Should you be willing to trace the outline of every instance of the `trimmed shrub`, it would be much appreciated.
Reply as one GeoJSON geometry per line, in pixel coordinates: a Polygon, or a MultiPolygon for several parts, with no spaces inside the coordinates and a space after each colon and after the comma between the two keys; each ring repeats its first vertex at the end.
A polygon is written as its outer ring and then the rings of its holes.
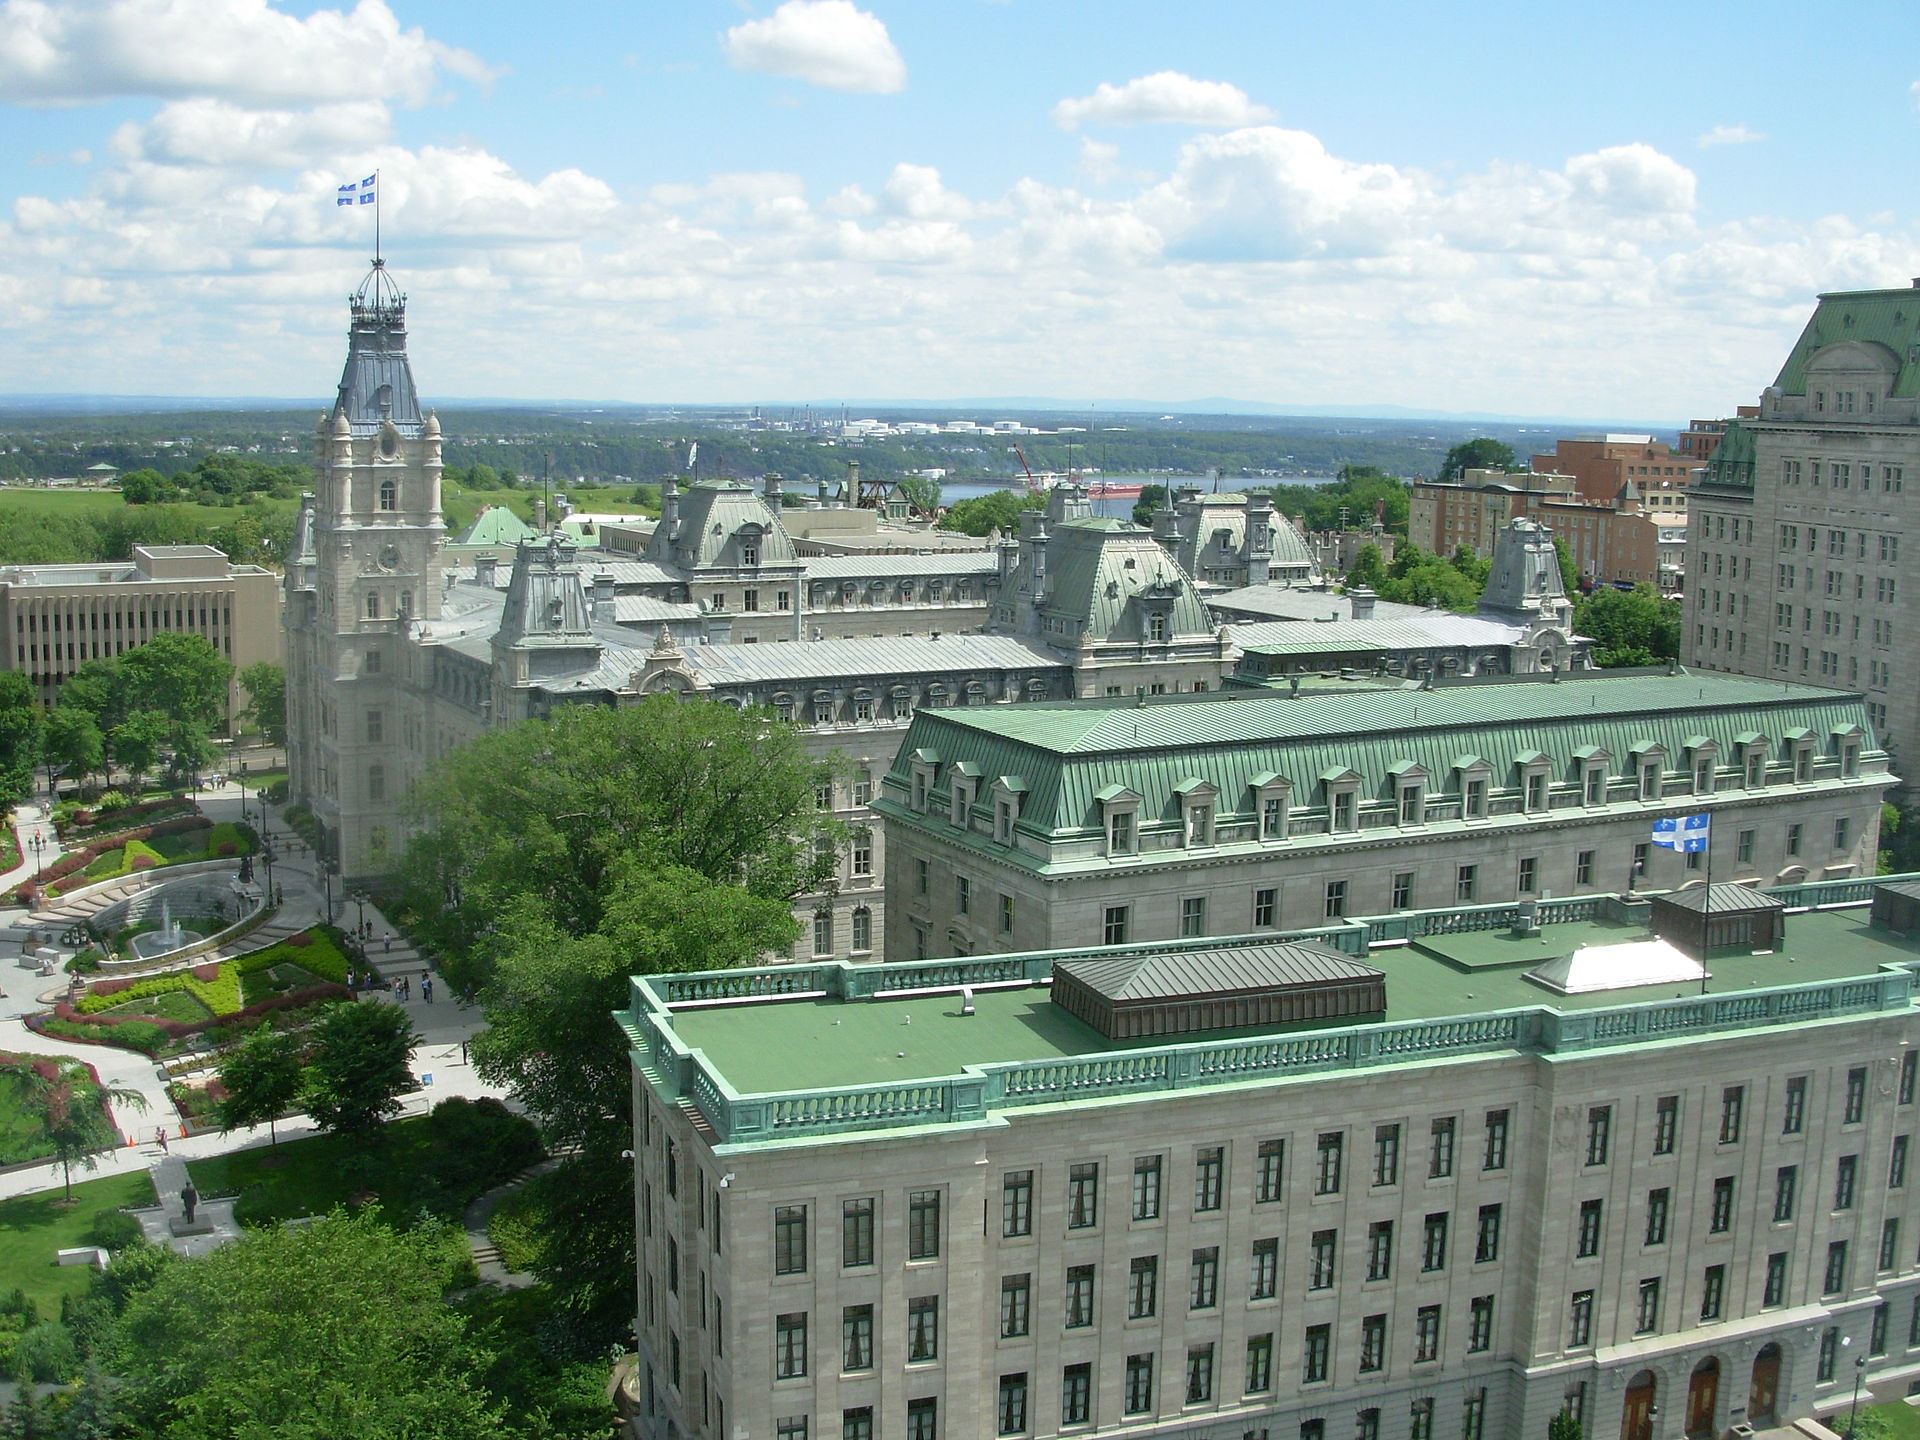
{"type": "Polygon", "coordinates": [[[65,1325],[57,1321],[43,1321],[25,1330],[14,1345],[10,1368],[16,1382],[61,1383],[71,1379],[81,1365],[78,1349],[65,1325]]]}
{"type": "Polygon", "coordinates": [[[108,1208],[96,1213],[88,1237],[91,1243],[111,1251],[117,1251],[141,1238],[144,1232],[137,1218],[123,1210],[108,1208]]]}

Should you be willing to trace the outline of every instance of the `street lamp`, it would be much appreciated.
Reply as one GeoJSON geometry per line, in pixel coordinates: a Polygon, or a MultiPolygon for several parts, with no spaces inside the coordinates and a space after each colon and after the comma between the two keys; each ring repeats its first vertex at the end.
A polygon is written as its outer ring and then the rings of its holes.
{"type": "Polygon", "coordinates": [[[321,854],[319,861],[323,882],[323,888],[326,910],[326,923],[330,926],[334,924],[334,900],[332,888],[332,880],[334,872],[334,865],[330,857],[321,854]]]}
{"type": "Polygon", "coordinates": [[[34,857],[36,872],[42,867],[42,857],[46,842],[44,834],[41,830],[37,829],[29,837],[29,845],[34,857]]]}
{"type": "Polygon", "coordinates": [[[266,886],[265,897],[268,904],[273,905],[277,899],[272,877],[272,869],[275,856],[274,848],[270,839],[263,838],[260,847],[260,855],[266,866],[266,886]]]}
{"type": "Polygon", "coordinates": [[[357,908],[357,917],[358,923],[357,934],[364,935],[366,928],[364,916],[366,904],[369,898],[364,891],[356,890],[350,897],[357,908]]]}
{"type": "Polygon", "coordinates": [[[1854,1440],[1859,1396],[1867,1357],[1863,1355],[1856,1358],[1854,1366],[1855,1372],[1848,1424],[1845,1435],[1845,1440],[1854,1440]]]}

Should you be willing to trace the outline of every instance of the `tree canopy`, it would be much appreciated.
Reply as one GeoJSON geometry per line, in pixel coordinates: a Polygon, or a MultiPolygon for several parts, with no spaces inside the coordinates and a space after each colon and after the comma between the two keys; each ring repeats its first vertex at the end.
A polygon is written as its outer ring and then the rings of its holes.
{"type": "Polygon", "coordinates": [[[1516,456],[1511,446],[1497,440],[1483,437],[1464,441],[1450,448],[1443,462],[1437,478],[1442,481],[1459,480],[1467,469],[1484,469],[1507,470],[1516,466],[1516,456]]]}
{"type": "Polygon", "coordinates": [[[41,756],[43,720],[36,703],[32,684],[24,673],[16,670],[0,671],[0,806],[15,802],[31,794],[34,768],[41,756]]]}
{"type": "Polygon", "coordinates": [[[370,1134],[401,1108],[400,1096],[412,1087],[411,1050],[419,1038],[406,1011],[392,1004],[347,1001],[323,1007],[320,1020],[310,1030],[311,1043],[304,1085],[304,1103],[308,1114],[321,1128],[345,1134],[370,1134]]]}
{"type": "Polygon", "coordinates": [[[539,916],[563,933],[584,937],[600,927],[615,860],[625,856],[655,869],[678,868],[782,902],[821,887],[836,870],[833,854],[817,852],[815,839],[838,840],[840,826],[813,806],[816,791],[833,770],[806,754],[798,733],[766,711],[683,701],[663,694],[618,708],[574,707],[483,736],[430,768],[413,793],[416,832],[401,861],[401,879],[457,990],[472,994],[487,980],[502,915],[539,916]]]}
{"type": "Polygon", "coordinates": [[[248,694],[248,702],[242,717],[260,730],[270,744],[282,745],[286,738],[286,680],[284,667],[267,661],[260,661],[245,667],[238,674],[239,683],[248,694]]]}
{"type": "Polygon", "coordinates": [[[464,1259],[464,1237],[437,1225],[395,1232],[369,1209],[353,1216],[339,1211],[303,1228],[262,1228],[197,1260],[167,1264],[131,1299],[117,1325],[119,1400],[136,1433],[177,1440],[273,1435],[278,1440],[332,1440],[342,1436],[403,1436],[410,1440],[482,1440],[515,1433],[471,1378],[480,1363],[462,1315],[442,1302],[464,1259]]]}
{"type": "Polygon", "coordinates": [[[1627,592],[1604,586],[1575,603],[1574,630],[1594,640],[1593,657],[1596,665],[1603,668],[1649,665],[1677,658],[1681,634],[1681,603],[1665,599],[1644,583],[1627,592]]]}
{"type": "Polygon", "coordinates": [[[955,502],[939,520],[938,528],[984,537],[997,527],[1004,535],[1016,530],[1020,512],[1045,508],[1046,500],[1044,493],[1017,493],[1009,488],[955,502]]]}
{"type": "Polygon", "coordinates": [[[218,1104],[218,1117],[223,1133],[265,1122],[270,1124],[270,1143],[277,1145],[277,1119],[297,1102],[305,1079],[301,1043],[293,1034],[263,1026],[252,1031],[240,1045],[227,1052],[218,1069],[220,1088],[225,1092],[218,1104]]]}

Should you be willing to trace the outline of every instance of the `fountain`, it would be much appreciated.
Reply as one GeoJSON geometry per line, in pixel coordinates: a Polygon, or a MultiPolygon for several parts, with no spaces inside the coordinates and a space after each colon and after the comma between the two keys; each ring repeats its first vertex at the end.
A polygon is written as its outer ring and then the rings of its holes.
{"type": "Polygon", "coordinates": [[[166,954],[192,944],[204,938],[200,932],[183,929],[171,916],[169,899],[163,898],[161,904],[161,917],[158,929],[135,935],[130,942],[135,955],[143,960],[166,954]]]}

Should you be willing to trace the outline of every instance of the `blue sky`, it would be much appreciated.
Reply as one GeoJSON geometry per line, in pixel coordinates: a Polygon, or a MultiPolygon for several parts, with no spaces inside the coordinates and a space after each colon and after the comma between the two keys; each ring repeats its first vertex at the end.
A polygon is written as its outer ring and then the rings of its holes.
{"type": "Polygon", "coordinates": [[[371,251],[363,213],[333,206],[334,184],[380,169],[388,259],[410,293],[416,372],[428,395],[711,402],[1040,393],[1078,401],[1202,398],[1659,420],[1725,413],[1769,382],[1818,290],[1903,285],[1920,271],[1913,179],[1920,126],[1920,8],[1907,1],[1811,12],[1803,5],[1063,4],[1029,0],[815,0],[516,6],[369,0],[344,9],[251,0],[0,0],[0,391],[327,396],[340,355],[342,304],[371,251]]]}

